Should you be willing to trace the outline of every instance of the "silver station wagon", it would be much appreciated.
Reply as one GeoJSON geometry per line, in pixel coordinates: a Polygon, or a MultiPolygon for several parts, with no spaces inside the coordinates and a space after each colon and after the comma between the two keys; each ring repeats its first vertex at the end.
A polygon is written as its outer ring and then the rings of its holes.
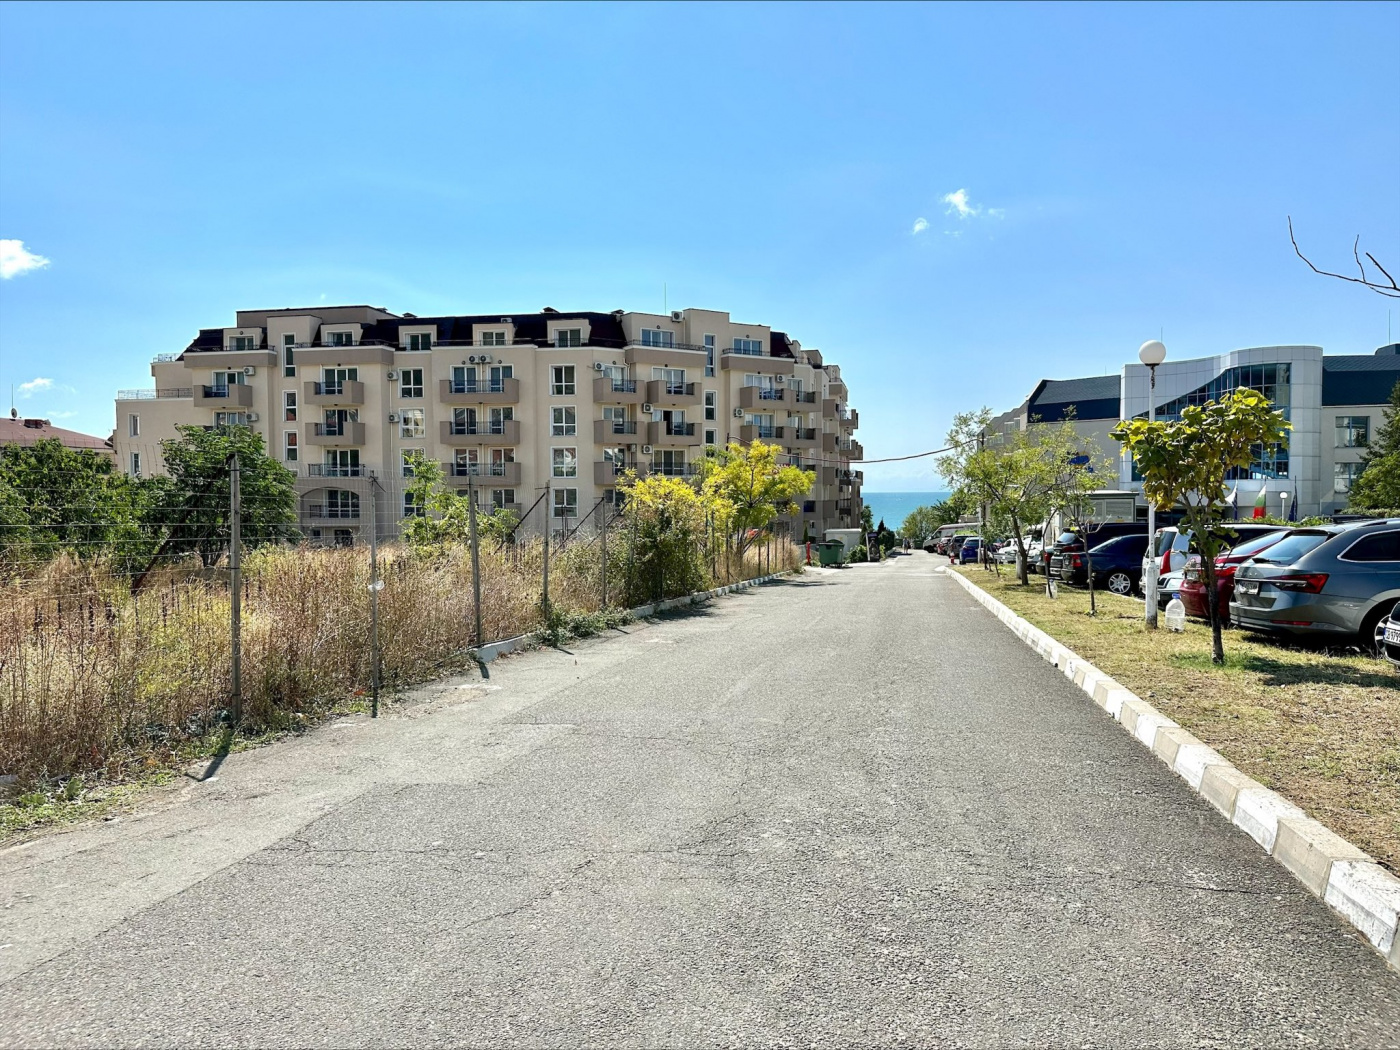
{"type": "Polygon", "coordinates": [[[1246,630],[1321,639],[1330,638],[1372,646],[1378,625],[1400,598],[1400,518],[1297,529],[1238,568],[1229,612],[1235,623],[1246,630]]]}

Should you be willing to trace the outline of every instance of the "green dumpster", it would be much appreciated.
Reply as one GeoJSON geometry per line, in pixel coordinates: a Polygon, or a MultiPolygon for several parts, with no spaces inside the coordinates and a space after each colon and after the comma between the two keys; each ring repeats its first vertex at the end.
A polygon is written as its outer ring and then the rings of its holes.
{"type": "Polygon", "coordinates": [[[832,566],[842,564],[845,546],[838,540],[831,541],[822,541],[812,544],[818,553],[818,565],[823,566],[832,566]]]}

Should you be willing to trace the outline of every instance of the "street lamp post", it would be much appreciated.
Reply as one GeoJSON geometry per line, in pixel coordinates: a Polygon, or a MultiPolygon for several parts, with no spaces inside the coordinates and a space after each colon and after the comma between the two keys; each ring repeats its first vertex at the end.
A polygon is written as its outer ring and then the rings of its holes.
{"type": "MultiPolygon", "coordinates": [[[[1150,630],[1158,626],[1158,584],[1159,570],[1158,553],[1155,546],[1155,502],[1148,498],[1148,555],[1144,578],[1145,610],[1145,624],[1150,630]]],[[[1149,370],[1150,381],[1148,415],[1149,422],[1155,421],[1155,370],[1166,358],[1166,348],[1161,341],[1151,340],[1142,344],[1139,351],[1139,359],[1149,370]]]]}

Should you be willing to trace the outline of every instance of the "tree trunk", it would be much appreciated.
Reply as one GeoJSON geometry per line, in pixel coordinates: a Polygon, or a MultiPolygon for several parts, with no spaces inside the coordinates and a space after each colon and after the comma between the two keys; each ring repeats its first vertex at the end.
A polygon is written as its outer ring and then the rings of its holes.
{"type": "Polygon", "coordinates": [[[1212,663],[1223,666],[1224,660],[1221,617],[1219,606],[1219,595],[1216,584],[1216,575],[1213,556],[1208,558],[1203,554],[1201,558],[1202,575],[1205,585],[1208,616],[1212,634],[1212,663]]]}
{"type": "Polygon", "coordinates": [[[1023,541],[1022,531],[1017,514],[1012,513],[1011,517],[1014,539],[1018,555],[1018,573],[1019,581],[1022,586],[1028,586],[1028,573],[1027,556],[1023,541]]]}
{"type": "Polygon", "coordinates": [[[1094,577],[1092,563],[1092,557],[1090,553],[1088,540],[1086,537],[1085,544],[1085,554],[1086,576],[1089,592],[1091,609],[1090,616],[1096,616],[1096,597],[1094,585],[1094,577]]]}

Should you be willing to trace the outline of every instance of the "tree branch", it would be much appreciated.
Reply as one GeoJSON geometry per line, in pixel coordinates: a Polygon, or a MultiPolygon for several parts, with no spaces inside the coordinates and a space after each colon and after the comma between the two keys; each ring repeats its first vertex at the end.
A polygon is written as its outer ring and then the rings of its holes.
{"type": "Polygon", "coordinates": [[[1297,243],[1290,216],[1288,216],[1288,225],[1290,240],[1297,256],[1315,273],[1351,283],[1359,284],[1383,296],[1391,298],[1400,298],[1400,284],[1377,262],[1372,254],[1368,252],[1367,257],[1387,278],[1388,284],[1369,279],[1361,262],[1359,252],[1359,235],[1357,236],[1353,251],[1362,276],[1358,278],[1322,270],[1312,263],[1301,251],[1297,243]]]}

